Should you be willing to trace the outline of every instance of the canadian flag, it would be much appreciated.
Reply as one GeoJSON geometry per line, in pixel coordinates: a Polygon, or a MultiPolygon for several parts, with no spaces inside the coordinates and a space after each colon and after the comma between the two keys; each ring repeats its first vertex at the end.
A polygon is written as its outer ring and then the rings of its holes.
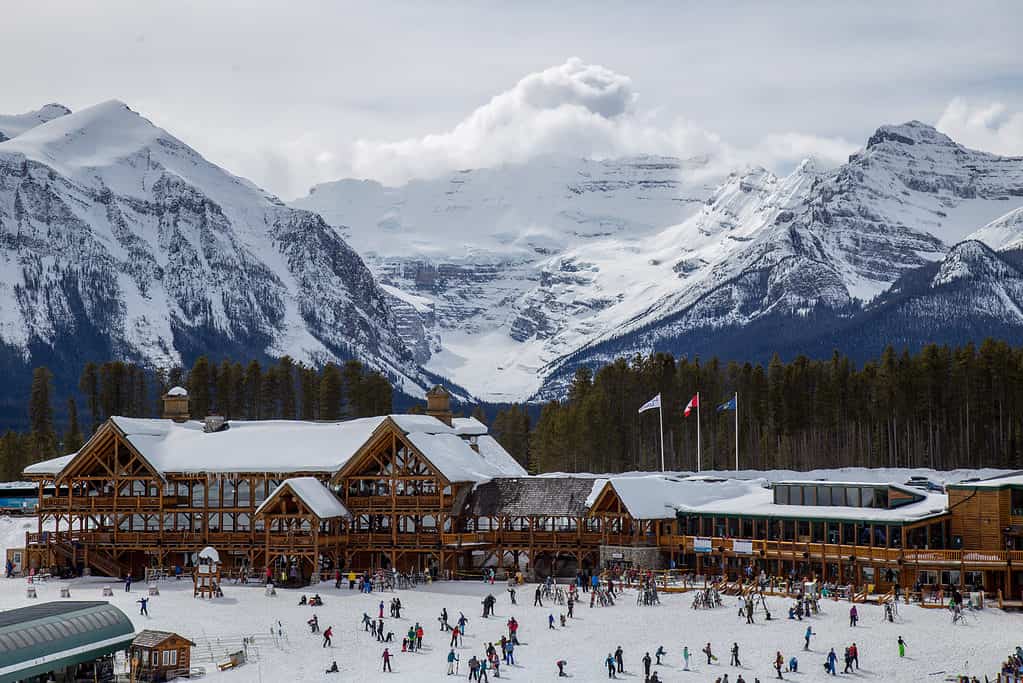
{"type": "Polygon", "coordinates": [[[694,408],[699,408],[699,394],[695,394],[688,403],[684,410],[684,416],[688,417],[694,408]]]}

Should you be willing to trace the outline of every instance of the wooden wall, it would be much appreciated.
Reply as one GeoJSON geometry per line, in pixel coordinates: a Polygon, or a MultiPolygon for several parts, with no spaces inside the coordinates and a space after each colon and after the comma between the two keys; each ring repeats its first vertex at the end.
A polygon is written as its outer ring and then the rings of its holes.
{"type": "Polygon", "coordinates": [[[949,488],[948,493],[951,512],[950,528],[951,534],[962,538],[964,548],[983,550],[1000,550],[1004,548],[1003,529],[1008,523],[1008,503],[1007,491],[1001,491],[994,489],[967,489],[949,488]]]}

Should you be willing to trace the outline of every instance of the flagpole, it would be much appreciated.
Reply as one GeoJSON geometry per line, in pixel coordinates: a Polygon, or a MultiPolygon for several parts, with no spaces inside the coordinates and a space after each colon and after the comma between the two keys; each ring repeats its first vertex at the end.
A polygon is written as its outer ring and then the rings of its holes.
{"type": "MultiPolygon", "coordinates": [[[[663,435],[663,405],[659,405],[660,447],[661,445],[661,471],[664,472],[665,470],[664,442],[663,435]]],[[[658,403],[663,404],[663,400],[658,403]]]]}
{"type": "Polygon", "coordinates": [[[698,391],[696,395],[697,399],[697,447],[698,445],[697,454],[697,471],[702,472],[701,460],[700,415],[700,395],[698,391]]]}
{"type": "Polygon", "coordinates": [[[739,471],[739,421],[738,398],[738,394],[736,391],[734,398],[735,404],[735,470],[739,471]]]}

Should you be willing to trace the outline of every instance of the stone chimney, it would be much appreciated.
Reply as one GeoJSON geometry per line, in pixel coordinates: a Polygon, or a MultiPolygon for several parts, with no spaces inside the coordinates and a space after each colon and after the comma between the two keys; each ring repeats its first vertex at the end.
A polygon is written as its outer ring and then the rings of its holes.
{"type": "Polygon", "coordinates": [[[442,385],[436,385],[426,394],[427,398],[427,405],[426,414],[434,417],[440,420],[449,426],[452,425],[453,414],[450,408],[450,394],[442,385]]]}
{"type": "Polygon", "coordinates": [[[168,391],[162,398],[163,404],[163,417],[178,422],[187,422],[190,418],[189,399],[187,390],[179,386],[175,386],[168,391]]]}

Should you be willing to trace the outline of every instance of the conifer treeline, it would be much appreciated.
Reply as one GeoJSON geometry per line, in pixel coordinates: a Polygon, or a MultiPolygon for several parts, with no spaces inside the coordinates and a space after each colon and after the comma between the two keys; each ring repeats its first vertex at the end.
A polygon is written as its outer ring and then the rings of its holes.
{"type": "Polygon", "coordinates": [[[66,430],[59,433],[53,418],[52,375],[46,367],[35,368],[28,405],[31,430],[27,435],[11,431],[0,437],[0,480],[17,480],[26,465],[61,454],[76,451],[100,424],[110,416],[154,417],[162,414],[161,396],[171,387],[181,385],[189,390],[191,415],[198,418],[215,413],[231,419],[287,419],[330,420],[392,413],[392,389],[387,378],[352,359],[339,366],[330,362],[318,370],[285,356],[273,364],[264,365],[254,360],[245,365],[225,359],[216,365],[203,355],[186,371],[182,368],[151,370],[129,362],[88,363],[83,369],[79,383],[87,429],[80,428],[78,407],[74,397],[68,397],[66,430]]]}
{"type": "Polygon", "coordinates": [[[545,404],[530,441],[530,459],[540,471],[584,471],[609,472],[660,468],[657,410],[637,414],[640,406],[660,391],[663,401],[666,468],[687,470],[696,469],[696,415],[683,418],[684,405],[699,390],[703,469],[734,468],[734,413],[714,410],[738,391],[740,468],[747,469],[785,468],[800,469],[847,466],[956,468],[961,467],[1023,467],[1023,350],[988,339],[977,349],[972,344],[959,348],[928,346],[915,355],[887,348],[880,359],[858,366],[837,352],[829,361],[799,357],[786,364],[776,357],[766,366],[677,359],[663,353],[614,362],[593,373],[587,367],[577,370],[565,401],[545,404]]]}

